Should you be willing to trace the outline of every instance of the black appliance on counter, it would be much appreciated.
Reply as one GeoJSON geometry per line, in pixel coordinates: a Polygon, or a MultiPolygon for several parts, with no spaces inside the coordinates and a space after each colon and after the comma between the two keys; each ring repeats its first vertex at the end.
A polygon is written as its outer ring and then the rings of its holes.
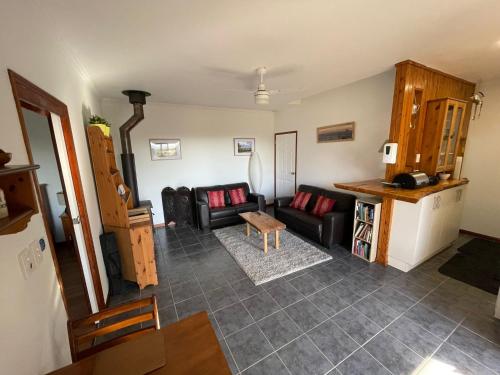
{"type": "Polygon", "coordinates": [[[396,175],[393,180],[392,186],[396,187],[400,187],[406,189],[415,189],[431,185],[436,185],[439,181],[438,177],[432,176],[428,176],[426,173],[417,171],[418,172],[403,173],[396,175]]]}

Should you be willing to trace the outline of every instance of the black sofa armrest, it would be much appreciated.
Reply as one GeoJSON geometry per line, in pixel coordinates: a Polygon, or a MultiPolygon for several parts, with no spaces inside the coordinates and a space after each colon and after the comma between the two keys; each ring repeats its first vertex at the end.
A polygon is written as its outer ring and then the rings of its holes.
{"type": "Polygon", "coordinates": [[[346,217],[346,212],[328,212],[323,218],[322,243],[326,248],[332,248],[336,244],[338,244],[342,242],[344,238],[344,228],[346,217]]]}
{"type": "Polygon", "coordinates": [[[196,204],[196,211],[198,220],[198,224],[200,229],[207,229],[210,227],[209,212],[209,207],[207,203],[199,201],[197,201],[196,204]]]}
{"type": "Polygon", "coordinates": [[[266,205],[265,196],[261,194],[253,193],[249,193],[248,196],[248,201],[258,203],[259,209],[260,211],[265,212],[266,210],[266,205]]]}
{"type": "Polygon", "coordinates": [[[285,197],[275,198],[274,201],[274,207],[277,208],[281,207],[285,207],[289,206],[293,199],[293,197],[289,196],[291,197],[285,197]]]}

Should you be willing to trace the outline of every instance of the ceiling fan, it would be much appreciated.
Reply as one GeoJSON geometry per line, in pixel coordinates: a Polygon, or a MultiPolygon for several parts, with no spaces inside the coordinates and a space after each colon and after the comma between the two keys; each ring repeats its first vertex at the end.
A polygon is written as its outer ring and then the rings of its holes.
{"type": "Polygon", "coordinates": [[[269,104],[271,95],[274,95],[280,93],[288,93],[293,92],[302,91],[302,89],[280,90],[282,89],[267,89],[264,81],[264,77],[268,70],[266,67],[260,67],[256,69],[256,73],[259,78],[259,82],[256,90],[230,90],[233,91],[242,91],[250,93],[254,95],[255,104],[260,105],[265,105],[269,104]]]}

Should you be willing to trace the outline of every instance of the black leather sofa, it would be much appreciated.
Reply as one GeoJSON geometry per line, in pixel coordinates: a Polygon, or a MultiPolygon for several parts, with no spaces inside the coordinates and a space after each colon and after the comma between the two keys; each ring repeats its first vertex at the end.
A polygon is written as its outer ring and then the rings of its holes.
{"type": "Polygon", "coordinates": [[[266,204],[264,195],[260,194],[251,193],[247,183],[233,183],[235,184],[219,185],[204,187],[199,187],[195,188],[196,210],[199,229],[206,229],[232,225],[244,222],[237,214],[252,211],[265,211],[266,204]],[[216,191],[218,190],[224,190],[225,202],[226,206],[222,208],[216,208],[210,209],[208,202],[208,191],[216,191]],[[228,190],[239,188],[243,188],[247,199],[247,203],[232,206],[229,196],[228,190]]]}
{"type": "Polygon", "coordinates": [[[306,207],[306,211],[302,211],[289,206],[294,197],[286,197],[276,198],[274,202],[275,218],[286,224],[287,227],[328,248],[332,248],[336,243],[351,248],[352,238],[355,201],[356,197],[352,195],[323,189],[317,187],[306,185],[300,185],[298,191],[309,192],[313,193],[306,207]],[[319,195],[323,195],[336,201],[332,212],[328,213],[322,218],[315,216],[310,213],[313,209],[319,195]]]}

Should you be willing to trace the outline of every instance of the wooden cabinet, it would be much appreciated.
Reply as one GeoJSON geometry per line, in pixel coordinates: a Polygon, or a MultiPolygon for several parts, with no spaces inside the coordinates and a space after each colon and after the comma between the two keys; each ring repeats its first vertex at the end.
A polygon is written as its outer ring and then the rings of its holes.
{"type": "Polygon", "coordinates": [[[422,142],[421,165],[421,169],[429,175],[435,175],[441,172],[451,172],[454,170],[457,153],[464,122],[466,106],[467,102],[455,99],[447,98],[434,100],[427,102],[426,118],[422,142]]]}
{"type": "Polygon", "coordinates": [[[113,143],[111,137],[105,137],[100,128],[96,127],[88,127],[87,130],[102,220],[105,231],[115,233],[121,260],[123,279],[136,282],[142,290],[147,285],[158,285],[154,248],[153,230],[149,208],[145,207],[133,208],[130,191],[124,182],[116,165],[113,143]],[[119,193],[119,187],[123,187],[123,194],[119,193]]]}
{"type": "Polygon", "coordinates": [[[38,169],[39,165],[14,165],[0,168],[0,187],[4,192],[9,215],[7,217],[0,219],[0,235],[13,234],[21,231],[25,229],[32,216],[38,212],[37,199],[36,199],[33,175],[34,170],[38,169]]]}

